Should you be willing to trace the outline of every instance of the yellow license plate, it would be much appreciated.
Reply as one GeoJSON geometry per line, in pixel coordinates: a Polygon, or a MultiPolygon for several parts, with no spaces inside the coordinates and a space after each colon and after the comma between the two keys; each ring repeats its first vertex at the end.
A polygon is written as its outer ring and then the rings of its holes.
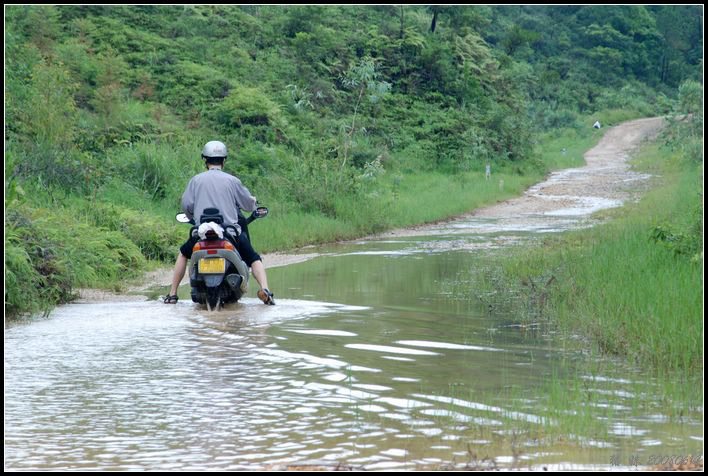
{"type": "Polygon", "coordinates": [[[221,258],[211,258],[209,259],[203,259],[199,261],[198,266],[198,272],[207,274],[212,273],[224,273],[226,268],[225,259],[221,258]]]}

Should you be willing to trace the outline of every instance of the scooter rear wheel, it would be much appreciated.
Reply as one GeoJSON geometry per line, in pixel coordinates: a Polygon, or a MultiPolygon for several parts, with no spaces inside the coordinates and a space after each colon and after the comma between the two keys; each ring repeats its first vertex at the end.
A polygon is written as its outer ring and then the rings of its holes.
{"type": "Polygon", "coordinates": [[[215,310],[219,310],[221,306],[221,301],[222,301],[220,288],[207,288],[206,295],[206,303],[209,311],[215,310]]]}

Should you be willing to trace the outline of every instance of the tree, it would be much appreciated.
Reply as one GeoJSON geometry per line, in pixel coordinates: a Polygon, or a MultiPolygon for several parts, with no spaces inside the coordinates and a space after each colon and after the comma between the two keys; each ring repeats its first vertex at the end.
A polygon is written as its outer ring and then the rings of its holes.
{"type": "Polygon", "coordinates": [[[700,25],[697,29],[694,25],[702,23],[701,10],[690,7],[664,6],[658,12],[656,22],[658,29],[663,37],[662,46],[662,53],[660,61],[659,72],[661,82],[673,86],[678,84],[689,75],[687,65],[691,60],[695,66],[698,60],[702,55],[696,57],[694,45],[701,43],[702,35],[700,25]]]}
{"type": "Polygon", "coordinates": [[[365,92],[368,92],[368,98],[370,102],[375,103],[390,92],[391,84],[378,79],[380,75],[372,58],[364,58],[358,64],[351,66],[349,70],[341,76],[340,80],[345,87],[354,90],[357,97],[355,103],[351,125],[344,145],[342,165],[342,169],[346,165],[348,158],[348,152],[351,145],[351,140],[354,133],[358,110],[365,92]]]}
{"type": "Polygon", "coordinates": [[[433,6],[428,8],[430,9],[430,10],[433,15],[430,28],[430,32],[434,34],[436,27],[439,13],[443,10],[441,6],[433,6]]]}
{"type": "Polygon", "coordinates": [[[525,45],[531,45],[540,39],[540,34],[535,32],[526,30],[515,24],[508,32],[504,39],[502,41],[502,45],[507,55],[513,56],[515,52],[525,45]]]}
{"type": "Polygon", "coordinates": [[[123,78],[127,70],[127,66],[120,56],[119,57],[111,47],[106,52],[100,55],[95,95],[91,103],[94,108],[101,116],[106,126],[114,125],[116,115],[121,104],[121,98],[123,91],[123,78]]]}
{"type": "Polygon", "coordinates": [[[71,80],[70,75],[65,69],[57,65],[37,64],[32,73],[32,87],[35,93],[31,95],[24,116],[29,130],[36,140],[37,144],[48,149],[55,149],[60,150],[70,147],[73,140],[76,115],[76,109],[73,94],[77,86],[71,80]]]}

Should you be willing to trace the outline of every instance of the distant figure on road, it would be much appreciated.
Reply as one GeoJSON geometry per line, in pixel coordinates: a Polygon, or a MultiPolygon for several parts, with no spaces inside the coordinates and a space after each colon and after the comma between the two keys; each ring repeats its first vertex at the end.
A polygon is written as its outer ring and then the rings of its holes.
{"type": "Polygon", "coordinates": [[[598,121],[597,120],[593,126],[594,128],[599,129],[601,128],[600,122],[598,121]]]}
{"type": "Polygon", "coordinates": [[[491,178],[491,166],[489,162],[486,164],[485,175],[485,179],[488,180],[491,178]]]}

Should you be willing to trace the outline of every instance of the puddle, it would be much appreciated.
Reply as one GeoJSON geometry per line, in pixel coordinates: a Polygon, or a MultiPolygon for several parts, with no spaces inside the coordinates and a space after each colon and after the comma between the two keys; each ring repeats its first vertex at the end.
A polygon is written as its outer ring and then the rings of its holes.
{"type": "MultiPolygon", "coordinates": [[[[544,384],[563,362],[581,358],[565,351],[552,335],[521,331],[515,315],[491,314],[479,302],[449,293],[449,279],[477,266],[486,251],[456,251],[398,256],[352,254],[341,248],[339,253],[272,270],[269,279],[280,290],[277,306],[265,306],[253,296],[213,314],[186,300],[169,307],[156,300],[61,306],[46,319],[8,327],[5,338],[6,468],[18,470],[255,470],[324,460],[366,470],[386,468],[424,469],[461,468],[470,461],[470,451],[499,467],[574,464],[574,468],[605,467],[616,452],[695,452],[702,448],[702,414],[689,415],[679,424],[661,412],[661,402],[649,403],[647,412],[634,410],[633,398],[651,402],[651,396],[638,393],[637,384],[645,377],[630,370],[583,376],[593,396],[586,408],[604,430],[590,438],[578,433],[573,444],[538,448],[538,441],[519,432],[524,428],[556,428],[568,414],[547,411],[544,384]]],[[[409,239],[394,243],[368,243],[373,247],[408,247],[409,239]]]]}

